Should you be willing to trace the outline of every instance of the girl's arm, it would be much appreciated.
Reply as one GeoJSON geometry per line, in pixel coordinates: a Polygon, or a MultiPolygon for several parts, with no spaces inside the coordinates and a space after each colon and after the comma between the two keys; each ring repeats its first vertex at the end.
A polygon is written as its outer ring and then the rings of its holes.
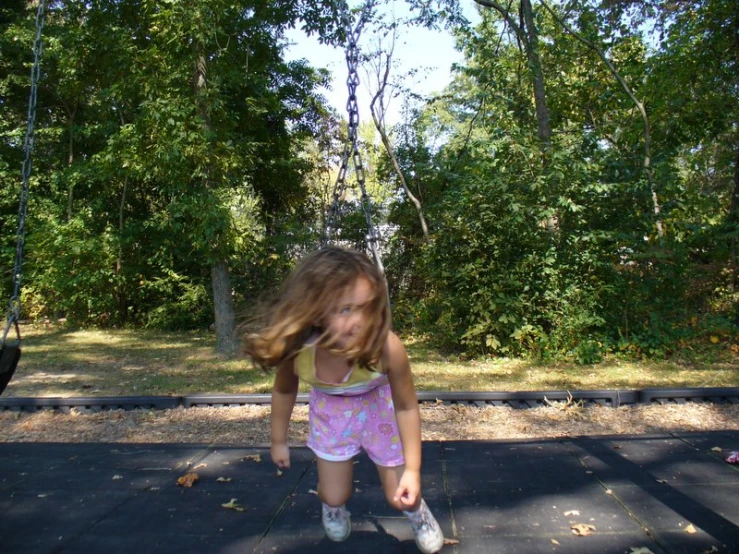
{"type": "Polygon", "coordinates": [[[277,368],[272,392],[270,425],[271,433],[271,456],[274,463],[280,468],[290,468],[289,449],[287,445],[287,439],[288,429],[298,390],[298,378],[294,371],[294,360],[292,359],[281,364],[277,368]]]}
{"type": "Polygon", "coordinates": [[[410,362],[406,351],[399,338],[394,333],[390,331],[383,355],[383,363],[386,368],[391,388],[397,423],[405,460],[405,469],[395,498],[410,507],[415,505],[420,493],[421,447],[421,435],[420,412],[410,367],[410,362]]]}

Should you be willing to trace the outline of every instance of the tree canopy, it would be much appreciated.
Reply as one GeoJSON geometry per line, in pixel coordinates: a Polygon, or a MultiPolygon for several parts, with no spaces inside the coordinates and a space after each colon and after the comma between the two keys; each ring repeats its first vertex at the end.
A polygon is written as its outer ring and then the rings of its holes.
{"type": "MultiPolygon", "coordinates": [[[[447,89],[423,99],[396,80],[393,93],[407,97],[403,121],[376,134],[363,126],[360,139],[385,240],[384,253],[397,328],[429,335],[443,348],[479,354],[566,357],[589,364],[609,352],[657,356],[687,348],[691,340],[736,341],[739,319],[737,271],[739,216],[739,16],[732,0],[514,1],[475,0],[479,23],[466,21],[459,0],[410,1],[413,23],[453,32],[464,58],[447,89]]],[[[186,328],[216,324],[223,353],[235,351],[235,324],[302,254],[318,245],[346,127],[320,94],[330,77],[317,60],[286,61],[286,30],[297,26],[342,49],[348,6],[335,1],[197,0],[50,0],[46,10],[23,291],[23,317],[65,317],[73,324],[186,328]]],[[[6,277],[13,262],[22,143],[26,123],[35,5],[17,0],[0,7],[0,261],[6,277]]],[[[347,240],[361,237],[361,218],[346,218],[347,240]]],[[[382,28],[383,10],[377,9],[366,25],[382,28]]],[[[10,295],[9,276],[0,290],[10,295]]]]}

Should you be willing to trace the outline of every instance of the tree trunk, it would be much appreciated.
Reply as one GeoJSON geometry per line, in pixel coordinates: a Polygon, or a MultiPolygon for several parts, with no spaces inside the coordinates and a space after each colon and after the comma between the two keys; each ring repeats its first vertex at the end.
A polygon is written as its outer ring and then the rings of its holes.
{"type": "Polygon", "coordinates": [[[219,354],[230,357],[236,356],[238,349],[238,340],[236,334],[235,315],[229,269],[226,261],[220,261],[211,266],[211,278],[214,303],[216,339],[216,350],[219,354]]]}
{"type": "MultiPolygon", "coordinates": [[[[235,356],[238,351],[238,341],[236,335],[236,328],[234,307],[229,269],[225,259],[221,259],[214,262],[211,268],[211,281],[213,297],[216,337],[216,350],[218,354],[229,357],[235,356]]],[[[209,135],[211,134],[211,121],[203,98],[206,86],[206,57],[200,49],[196,54],[195,72],[193,86],[198,111],[202,121],[204,131],[209,135]]],[[[210,187],[210,183],[206,182],[203,186],[210,187]]]]}
{"type": "Polygon", "coordinates": [[[547,107],[544,75],[538,47],[538,32],[534,22],[532,6],[530,0],[521,0],[521,7],[525,27],[526,39],[525,41],[529,65],[532,75],[539,140],[547,151],[551,145],[551,128],[549,112],[547,107]]]}
{"type": "Polygon", "coordinates": [[[537,121],[538,137],[545,152],[551,147],[551,122],[546,100],[545,82],[541,60],[538,47],[538,35],[533,16],[533,10],[530,0],[522,0],[521,5],[523,19],[520,26],[510,14],[509,9],[500,4],[495,0],[474,0],[477,4],[494,9],[499,12],[524,46],[526,53],[528,65],[531,72],[537,121]]]}
{"type": "Polygon", "coordinates": [[[737,289],[738,274],[737,243],[737,236],[739,233],[739,144],[737,144],[735,154],[734,183],[727,220],[729,224],[729,258],[730,278],[729,287],[733,294],[737,289]]]}
{"type": "MultiPolygon", "coordinates": [[[[76,104],[73,110],[66,109],[68,117],[67,121],[69,130],[68,145],[68,167],[70,169],[74,161],[74,129],[77,107],[76,104]]],[[[72,218],[74,193],[73,194],[74,183],[69,185],[68,194],[67,217],[67,221],[70,222],[72,218]]]]}
{"type": "Polygon", "coordinates": [[[123,242],[124,226],[125,222],[124,213],[129,178],[127,174],[124,179],[123,188],[119,205],[118,238],[118,243],[116,265],[116,271],[117,279],[114,293],[117,300],[119,315],[119,321],[126,323],[128,315],[126,296],[125,291],[127,287],[123,284],[124,280],[121,275],[122,274],[123,252],[122,248],[123,242]]]}

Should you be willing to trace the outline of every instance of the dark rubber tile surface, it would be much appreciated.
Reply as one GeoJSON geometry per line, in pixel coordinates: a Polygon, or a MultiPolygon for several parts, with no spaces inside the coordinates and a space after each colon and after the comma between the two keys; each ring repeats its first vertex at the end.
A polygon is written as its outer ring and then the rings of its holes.
{"type": "MultiPolygon", "coordinates": [[[[362,454],[354,465],[354,495],[347,507],[352,513],[353,533],[345,543],[331,543],[324,536],[320,520],[320,503],[316,495],[317,475],[312,453],[304,448],[293,448],[292,469],[278,476],[265,448],[170,444],[59,444],[1,443],[0,454],[0,552],[4,554],[96,553],[147,554],[315,553],[388,554],[417,552],[408,521],[386,505],[374,465],[362,454]],[[178,487],[177,478],[192,471],[200,476],[193,488],[178,487]],[[233,500],[243,512],[222,507],[233,500]]],[[[514,554],[563,553],[583,554],[739,552],[739,468],[723,461],[730,450],[739,450],[739,432],[726,431],[713,433],[512,441],[424,442],[424,495],[450,541],[442,552],[514,554]],[[571,527],[581,525],[595,527],[588,536],[576,536],[571,527]]]]}

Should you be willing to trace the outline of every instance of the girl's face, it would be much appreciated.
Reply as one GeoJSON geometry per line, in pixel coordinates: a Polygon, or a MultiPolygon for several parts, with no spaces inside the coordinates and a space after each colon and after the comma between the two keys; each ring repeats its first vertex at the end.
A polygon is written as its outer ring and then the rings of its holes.
{"type": "Polygon", "coordinates": [[[350,345],[369,318],[367,311],[368,306],[374,296],[374,287],[368,279],[361,277],[342,291],[333,310],[329,313],[326,325],[326,330],[331,338],[337,341],[333,344],[337,348],[342,349],[350,345]]]}

